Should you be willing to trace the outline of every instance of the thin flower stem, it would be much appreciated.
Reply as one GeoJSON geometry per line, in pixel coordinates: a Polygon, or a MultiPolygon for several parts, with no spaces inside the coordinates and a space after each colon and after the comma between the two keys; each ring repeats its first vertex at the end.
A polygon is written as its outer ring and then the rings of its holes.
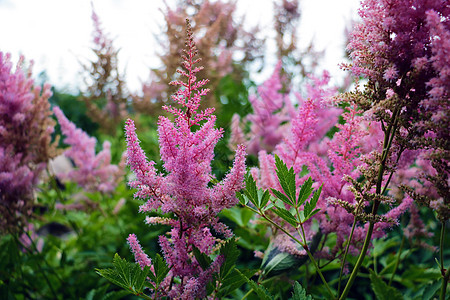
{"type": "Polygon", "coordinates": [[[339,275],[338,292],[338,296],[339,294],[341,289],[341,285],[343,272],[345,265],[346,259],[349,249],[351,241],[353,236],[357,221],[355,217],[354,220],[349,238],[347,242],[347,243],[343,259],[341,265],[340,273],[339,275]]]}
{"type": "Polygon", "coordinates": [[[443,221],[442,223],[440,239],[440,258],[441,272],[443,277],[442,281],[442,285],[440,295],[440,300],[445,300],[446,292],[447,287],[450,275],[449,269],[446,270],[444,267],[444,254],[443,256],[444,250],[444,241],[445,233],[446,221],[443,221]]]}
{"type": "Polygon", "coordinates": [[[401,254],[406,240],[404,235],[403,234],[402,239],[398,253],[396,263],[390,279],[388,285],[389,286],[391,286],[392,282],[399,265],[401,258],[401,254]]]}
{"type": "Polygon", "coordinates": [[[318,273],[326,287],[328,291],[334,300],[334,295],[332,291],[320,270],[313,256],[309,250],[306,244],[302,242],[295,237],[290,233],[287,231],[282,227],[274,222],[263,213],[265,212],[255,210],[247,205],[245,205],[247,208],[261,216],[268,221],[277,228],[284,232],[286,234],[296,242],[304,248],[310,259],[313,263],[318,273]]]}

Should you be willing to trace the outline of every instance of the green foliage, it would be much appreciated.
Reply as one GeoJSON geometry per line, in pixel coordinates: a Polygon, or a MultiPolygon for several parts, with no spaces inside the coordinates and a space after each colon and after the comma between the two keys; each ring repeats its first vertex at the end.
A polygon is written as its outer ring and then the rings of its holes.
{"type": "Polygon", "coordinates": [[[263,285],[259,284],[254,281],[250,279],[244,274],[238,271],[238,274],[240,274],[242,278],[246,280],[250,287],[252,291],[253,291],[257,294],[259,299],[270,300],[274,299],[274,298],[270,293],[263,285]]]}
{"type": "Polygon", "coordinates": [[[146,286],[146,279],[150,272],[150,267],[146,265],[142,271],[141,267],[137,264],[128,262],[124,259],[120,258],[120,256],[116,253],[113,260],[113,269],[96,269],[96,272],[100,275],[104,277],[113,283],[119,286],[133,294],[139,296],[143,294],[144,287],[146,286]]]}
{"type": "Polygon", "coordinates": [[[312,296],[306,294],[306,290],[302,287],[300,283],[296,282],[294,284],[294,288],[292,300],[313,300],[312,296]]]}
{"type": "Polygon", "coordinates": [[[256,272],[251,270],[243,270],[242,273],[236,269],[235,265],[239,255],[239,251],[237,248],[235,240],[231,239],[222,246],[220,250],[220,255],[223,255],[225,259],[224,263],[221,265],[220,270],[217,276],[217,280],[220,284],[219,290],[217,291],[216,296],[220,298],[230,295],[234,291],[240,287],[246,282],[248,277],[252,276],[256,272]]]}
{"type": "Polygon", "coordinates": [[[382,300],[399,299],[403,299],[403,295],[396,289],[393,287],[389,286],[381,279],[371,270],[370,271],[370,275],[371,285],[374,292],[377,298],[377,299],[382,300]]]}

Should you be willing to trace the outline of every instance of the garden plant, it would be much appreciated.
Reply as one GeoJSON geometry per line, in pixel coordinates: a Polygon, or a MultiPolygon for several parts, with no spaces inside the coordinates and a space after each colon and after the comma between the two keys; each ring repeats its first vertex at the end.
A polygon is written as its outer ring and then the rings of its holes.
{"type": "Polygon", "coordinates": [[[47,83],[39,84],[33,79],[32,64],[23,57],[14,65],[9,53],[0,52],[0,299],[426,299],[449,299],[450,259],[449,243],[450,189],[450,122],[450,4],[444,0],[361,0],[359,18],[348,35],[347,56],[340,67],[349,73],[342,86],[332,86],[329,72],[319,69],[320,54],[311,43],[306,49],[297,46],[297,29],[301,15],[298,0],[274,1],[277,60],[271,76],[258,86],[250,80],[255,65],[267,63],[262,55],[263,38],[259,29],[245,30],[235,14],[237,3],[219,0],[178,1],[176,7],[164,7],[164,36],[159,41],[167,53],[159,54],[163,67],[151,71],[150,81],[143,83],[141,94],[130,92],[118,63],[118,51],[92,6],[93,36],[93,60],[83,64],[86,86],[78,95],[64,94],[47,83]]]}

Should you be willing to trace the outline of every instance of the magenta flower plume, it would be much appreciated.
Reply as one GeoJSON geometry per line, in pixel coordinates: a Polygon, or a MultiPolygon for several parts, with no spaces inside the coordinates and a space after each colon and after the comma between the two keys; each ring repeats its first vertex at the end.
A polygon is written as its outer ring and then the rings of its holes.
{"type": "Polygon", "coordinates": [[[122,170],[116,165],[111,165],[110,143],[106,141],[103,144],[103,150],[96,155],[95,148],[97,142],[94,137],[89,137],[85,132],[78,128],[73,123],[69,121],[59,107],[54,107],[53,111],[61,127],[61,131],[66,137],[63,142],[72,146],[64,152],[64,155],[72,160],[76,168],[66,173],[56,174],[62,178],[73,181],[90,192],[100,191],[106,193],[112,192],[115,188],[122,175],[122,170]]]}
{"type": "MultiPolygon", "coordinates": [[[[194,246],[202,253],[209,255],[215,251],[218,238],[213,235],[213,231],[226,237],[231,237],[232,233],[224,224],[220,223],[217,215],[221,210],[234,206],[238,201],[234,194],[242,188],[245,170],[245,148],[241,145],[237,147],[235,161],[231,170],[222,181],[212,186],[210,184],[212,178],[211,163],[214,157],[214,147],[222,135],[223,130],[214,128],[216,117],[212,115],[213,109],[199,110],[201,99],[210,91],[202,87],[209,81],[205,80],[197,81],[196,74],[203,69],[196,66],[200,59],[196,58],[197,52],[193,39],[189,23],[188,24],[188,35],[183,57],[183,70],[177,71],[184,80],[178,79],[171,84],[181,87],[172,98],[181,108],[167,106],[163,108],[175,116],[175,120],[160,116],[158,122],[158,128],[161,158],[166,175],[158,174],[153,161],[149,162],[139,143],[134,122],[128,119],[125,128],[127,139],[127,163],[136,176],[135,180],[130,182],[130,186],[138,189],[134,197],[147,201],[140,207],[140,212],[146,212],[160,210],[164,213],[171,213],[175,218],[148,217],[145,221],[149,224],[164,224],[173,227],[167,236],[160,236],[159,241],[165,260],[171,268],[169,276],[181,278],[181,283],[165,287],[158,293],[174,298],[190,299],[204,297],[206,292],[206,284],[221,265],[223,258],[218,256],[207,270],[203,270],[193,256],[194,246]]],[[[129,242],[137,261],[142,265],[148,263],[134,236],[130,235],[129,242]]]]}
{"type": "Polygon", "coordinates": [[[36,86],[31,78],[32,72],[32,64],[27,69],[24,65],[24,58],[21,57],[14,71],[10,59],[11,55],[0,52],[0,216],[0,231],[13,231],[25,227],[28,223],[27,219],[32,215],[32,208],[34,201],[34,189],[37,183],[39,175],[46,166],[48,160],[56,155],[56,143],[52,143],[51,135],[54,130],[54,121],[51,117],[50,104],[48,100],[51,95],[50,84],[44,84],[43,88],[36,86]]]}
{"type": "Polygon", "coordinates": [[[243,123],[250,122],[250,132],[246,135],[243,134],[242,129],[239,128],[239,115],[233,116],[232,133],[230,140],[232,145],[239,143],[244,139],[246,145],[250,154],[257,155],[259,151],[264,150],[272,152],[277,144],[282,141],[284,133],[288,130],[287,126],[281,125],[290,119],[290,114],[294,110],[290,101],[288,93],[282,91],[283,88],[281,70],[282,65],[280,61],[275,68],[270,78],[258,87],[258,94],[249,96],[249,100],[253,109],[253,113],[246,116],[243,123]]]}

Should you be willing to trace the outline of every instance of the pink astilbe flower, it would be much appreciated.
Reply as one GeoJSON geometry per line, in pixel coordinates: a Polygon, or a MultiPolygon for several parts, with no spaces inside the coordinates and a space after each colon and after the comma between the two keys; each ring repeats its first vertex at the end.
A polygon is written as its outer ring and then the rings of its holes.
{"type": "MultiPolygon", "coordinates": [[[[248,152],[255,155],[261,150],[272,152],[277,144],[282,141],[283,133],[288,129],[281,124],[289,120],[289,113],[293,109],[288,94],[281,91],[283,87],[281,81],[281,60],[275,68],[271,77],[258,87],[258,96],[252,94],[249,99],[253,109],[253,113],[246,116],[243,123],[250,122],[250,132],[245,136],[248,152]]],[[[232,135],[230,139],[232,143],[242,139],[239,134],[240,130],[236,128],[238,116],[236,114],[234,121],[232,135]]]]}
{"type": "MultiPolygon", "coordinates": [[[[221,182],[211,186],[211,162],[214,157],[214,147],[222,135],[223,130],[214,128],[216,117],[212,115],[213,109],[199,110],[201,99],[210,91],[202,87],[209,81],[205,80],[197,81],[197,74],[203,68],[194,66],[200,61],[196,57],[197,53],[188,21],[186,49],[183,56],[183,70],[177,71],[186,81],[178,80],[171,83],[181,87],[171,98],[183,108],[163,107],[175,116],[174,122],[164,116],[159,117],[158,128],[161,158],[167,175],[158,174],[153,162],[149,162],[139,144],[133,120],[128,120],[125,127],[127,139],[127,163],[137,178],[129,184],[138,189],[135,197],[147,201],[140,208],[141,213],[160,209],[164,213],[172,213],[175,217],[171,220],[167,218],[146,218],[149,224],[166,224],[172,227],[167,236],[160,236],[159,241],[166,262],[171,268],[169,276],[181,278],[181,284],[173,284],[170,291],[167,286],[162,292],[172,298],[190,299],[206,297],[206,284],[218,269],[224,258],[218,255],[209,268],[203,270],[193,256],[194,247],[204,254],[213,254],[218,238],[214,236],[210,229],[229,238],[233,234],[224,224],[220,223],[217,214],[223,209],[233,207],[238,201],[234,194],[242,188],[245,169],[245,148],[241,145],[237,147],[235,160],[232,169],[221,182]]],[[[137,261],[141,260],[141,251],[133,250],[137,261]]]]}
{"type": "Polygon", "coordinates": [[[331,106],[329,98],[336,93],[336,89],[328,87],[329,75],[325,70],[321,78],[310,76],[311,83],[305,84],[305,98],[299,93],[294,93],[300,108],[295,109],[291,102],[290,95],[282,90],[281,62],[279,62],[270,78],[258,88],[258,98],[255,94],[249,97],[254,112],[243,119],[244,123],[250,122],[250,132],[243,136],[243,130],[238,127],[238,117],[234,115],[232,126],[231,145],[245,138],[249,153],[257,155],[259,151],[264,150],[271,153],[283,140],[292,149],[305,149],[309,147],[321,147],[317,144],[336,122],[341,110],[331,106]],[[298,138],[292,139],[287,136],[291,130],[296,130],[293,134],[298,138]],[[308,128],[304,127],[307,123],[308,128]]]}
{"type": "Polygon", "coordinates": [[[32,208],[34,201],[34,189],[37,183],[39,174],[46,167],[47,161],[57,155],[56,142],[51,142],[55,123],[51,117],[50,104],[48,100],[51,95],[50,84],[44,84],[43,88],[36,86],[31,78],[31,66],[27,69],[23,63],[25,58],[21,57],[14,71],[10,59],[11,55],[0,52],[0,216],[0,231],[14,231],[19,230],[28,224],[27,220],[32,214],[32,208]]]}
{"type": "Polygon", "coordinates": [[[66,137],[63,142],[72,146],[64,152],[64,155],[72,160],[76,168],[66,173],[56,174],[63,179],[74,181],[89,192],[93,192],[98,191],[106,193],[112,192],[123,175],[123,170],[116,165],[111,164],[110,142],[105,141],[103,144],[103,150],[96,154],[95,147],[97,142],[94,137],[89,137],[85,132],[78,128],[73,123],[69,121],[59,107],[54,107],[53,111],[61,127],[61,131],[66,137]]]}
{"type": "MultiPolygon", "coordinates": [[[[449,54],[450,48],[450,10],[447,1],[401,0],[397,1],[377,0],[363,0],[360,12],[362,22],[355,27],[348,46],[352,60],[352,64],[345,66],[357,76],[363,75],[369,80],[364,94],[360,93],[353,99],[366,111],[371,110],[372,118],[384,124],[389,124],[390,120],[395,120],[399,124],[397,132],[391,132],[394,137],[392,144],[397,149],[393,156],[402,154],[405,149],[413,150],[426,149],[429,155],[428,159],[436,170],[436,174],[426,177],[434,186],[440,197],[447,200],[438,211],[438,219],[447,220],[450,214],[449,191],[448,179],[449,175],[449,124],[450,106],[449,102],[450,80],[449,54]],[[399,115],[393,115],[396,110],[399,115]]],[[[400,187],[424,206],[437,198],[417,191],[415,187],[403,185],[400,187]]]]}
{"type": "Polygon", "coordinates": [[[143,270],[145,266],[151,266],[151,259],[146,255],[134,234],[130,234],[128,238],[127,239],[129,245],[133,253],[137,263],[138,263],[143,270]]]}

